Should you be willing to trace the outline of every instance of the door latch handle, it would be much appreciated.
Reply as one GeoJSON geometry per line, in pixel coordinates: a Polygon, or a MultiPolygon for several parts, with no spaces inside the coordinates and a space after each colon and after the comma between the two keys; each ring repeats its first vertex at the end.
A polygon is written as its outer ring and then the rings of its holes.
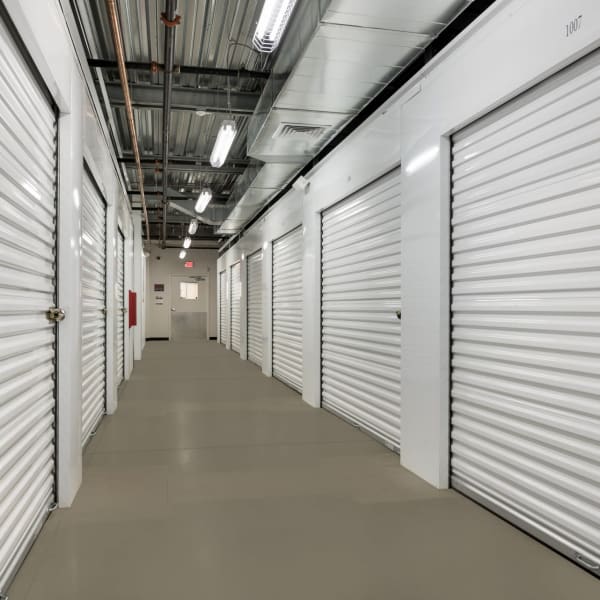
{"type": "Polygon", "coordinates": [[[395,313],[398,320],[401,320],[402,315],[401,314],[401,310],[396,310],[395,313]]]}
{"type": "Polygon", "coordinates": [[[59,322],[65,319],[66,314],[64,309],[56,307],[50,307],[46,313],[46,317],[49,321],[54,322],[59,322]]]}

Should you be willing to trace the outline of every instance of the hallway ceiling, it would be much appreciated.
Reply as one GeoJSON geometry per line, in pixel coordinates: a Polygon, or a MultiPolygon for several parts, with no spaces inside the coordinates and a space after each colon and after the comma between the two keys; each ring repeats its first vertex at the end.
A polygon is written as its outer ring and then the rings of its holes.
{"type": "MultiPolygon", "coordinates": [[[[175,72],[173,83],[166,200],[191,210],[201,189],[210,186],[214,197],[205,215],[211,223],[200,226],[196,239],[222,241],[236,232],[291,181],[299,171],[417,55],[469,4],[466,0],[369,0],[300,0],[277,54],[259,54],[252,46],[252,37],[265,0],[178,0],[176,13],[182,17],[175,29],[175,72]],[[233,118],[239,131],[225,165],[218,170],[210,166],[209,158],[222,120],[233,118]],[[284,132],[291,142],[279,135],[289,121],[301,126],[323,125],[322,130],[284,132]]],[[[166,0],[117,1],[153,240],[158,239],[163,213],[163,76],[165,25],[160,21],[166,0]]],[[[138,181],[105,1],[70,0],[78,24],[134,210],[142,208],[138,181]]],[[[167,204],[167,237],[173,241],[185,235],[186,213],[167,204]]]]}

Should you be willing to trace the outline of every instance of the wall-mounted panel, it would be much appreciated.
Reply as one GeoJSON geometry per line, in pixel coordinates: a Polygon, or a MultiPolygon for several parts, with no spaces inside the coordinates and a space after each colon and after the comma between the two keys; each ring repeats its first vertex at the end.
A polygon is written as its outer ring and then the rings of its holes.
{"type": "Polygon", "coordinates": [[[322,406],[338,414],[376,437],[395,450],[400,451],[401,373],[401,231],[400,169],[371,184],[357,194],[325,211],[322,216],[322,291],[321,388],[322,406]]]}
{"type": "Polygon", "coordinates": [[[273,242],[273,375],[297,391],[302,392],[302,377],[303,361],[302,354],[303,304],[302,269],[303,239],[301,227],[273,242]]]}
{"type": "Polygon", "coordinates": [[[57,303],[56,263],[57,217],[56,209],[57,185],[57,116],[10,31],[0,16],[0,333],[1,337],[0,350],[0,595],[7,593],[7,586],[45,521],[55,497],[55,414],[56,324],[47,318],[47,311],[57,303]]]}
{"type": "Polygon", "coordinates": [[[240,329],[241,307],[241,263],[239,262],[230,268],[230,299],[231,321],[231,349],[239,354],[240,350],[240,329]]]}
{"type": "Polygon", "coordinates": [[[115,309],[117,318],[116,341],[116,383],[118,387],[125,377],[125,333],[126,327],[125,322],[126,318],[125,295],[125,240],[122,232],[118,229],[117,236],[117,262],[116,285],[116,305],[115,309]]]}
{"type": "Polygon", "coordinates": [[[106,410],[106,205],[90,175],[85,171],[83,178],[82,211],[82,246],[81,271],[82,327],[82,445],[86,444],[106,410]]]}
{"type": "Polygon", "coordinates": [[[540,538],[598,575],[600,566],[600,121],[600,56],[598,52],[453,137],[452,220],[452,467],[452,485],[540,538]]]}
{"type": "Polygon", "coordinates": [[[229,294],[228,275],[226,270],[222,270],[219,275],[219,339],[220,343],[226,345],[228,340],[229,320],[229,294]]]}
{"type": "Polygon", "coordinates": [[[262,275],[263,269],[263,251],[261,250],[248,257],[247,266],[247,323],[248,333],[247,337],[248,345],[248,359],[257,365],[262,366],[263,352],[263,295],[262,291],[263,281],[262,275]]]}

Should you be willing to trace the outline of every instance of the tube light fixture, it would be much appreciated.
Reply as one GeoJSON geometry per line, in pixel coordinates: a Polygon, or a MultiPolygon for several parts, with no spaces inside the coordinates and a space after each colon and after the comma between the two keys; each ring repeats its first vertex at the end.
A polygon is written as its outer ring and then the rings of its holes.
{"type": "Polygon", "coordinates": [[[183,243],[183,247],[184,249],[188,249],[191,245],[191,239],[188,235],[186,238],[185,236],[183,243]]]}
{"type": "Polygon", "coordinates": [[[253,38],[253,45],[259,52],[271,53],[277,48],[282,37],[297,0],[265,0],[265,1],[253,38]]]}
{"type": "Polygon", "coordinates": [[[179,259],[183,260],[186,256],[186,252],[185,250],[181,250],[179,254],[179,259]]]}
{"type": "Polygon", "coordinates": [[[211,154],[210,161],[213,168],[221,168],[225,162],[237,133],[236,122],[230,119],[227,119],[222,122],[211,154]]]}
{"type": "Polygon", "coordinates": [[[190,223],[188,228],[188,232],[190,236],[195,234],[197,232],[198,228],[198,222],[196,219],[192,219],[190,223]]]}
{"type": "Polygon", "coordinates": [[[196,213],[202,213],[210,202],[212,198],[212,191],[208,188],[204,188],[201,192],[198,198],[196,203],[195,208],[196,213]]]}

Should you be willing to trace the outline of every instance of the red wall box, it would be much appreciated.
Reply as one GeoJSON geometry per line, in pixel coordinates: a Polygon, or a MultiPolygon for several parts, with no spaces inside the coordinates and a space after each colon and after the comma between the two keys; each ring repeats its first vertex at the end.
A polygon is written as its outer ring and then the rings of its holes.
{"type": "Polygon", "coordinates": [[[129,328],[133,327],[137,325],[137,308],[136,293],[132,291],[129,291],[129,299],[128,297],[129,304],[128,308],[129,320],[129,328]]]}

